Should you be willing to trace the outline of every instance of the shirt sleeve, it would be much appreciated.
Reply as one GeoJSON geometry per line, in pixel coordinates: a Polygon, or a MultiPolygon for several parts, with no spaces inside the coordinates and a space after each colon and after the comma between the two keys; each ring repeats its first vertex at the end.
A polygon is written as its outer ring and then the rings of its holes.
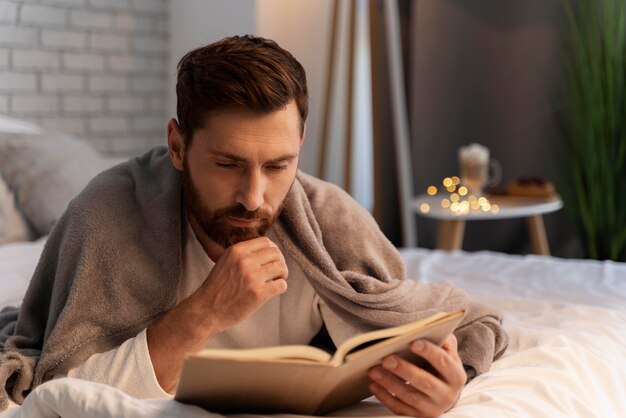
{"type": "Polygon", "coordinates": [[[81,365],[70,370],[66,376],[110,385],[138,399],[153,398],[169,398],[173,396],[161,388],[156,377],[148,349],[147,340],[147,333],[145,329],[135,337],[129,339],[118,347],[106,352],[92,355],[81,365]]]}

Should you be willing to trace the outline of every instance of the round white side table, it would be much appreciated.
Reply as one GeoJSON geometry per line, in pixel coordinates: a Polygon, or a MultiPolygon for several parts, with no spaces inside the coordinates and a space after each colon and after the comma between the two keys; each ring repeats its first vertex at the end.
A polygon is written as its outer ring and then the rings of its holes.
{"type": "Polygon", "coordinates": [[[438,221],[437,240],[437,248],[447,250],[461,249],[466,221],[502,219],[513,218],[526,218],[533,250],[534,253],[542,255],[550,255],[549,247],[542,215],[559,210],[564,206],[560,197],[556,196],[547,198],[497,195],[486,196],[491,204],[497,204],[499,208],[497,212],[473,210],[465,214],[456,214],[441,205],[442,196],[431,196],[423,194],[416,197],[413,202],[413,210],[418,214],[438,221]],[[428,204],[429,210],[424,212],[420,209],[424,203],[428,204]]]}

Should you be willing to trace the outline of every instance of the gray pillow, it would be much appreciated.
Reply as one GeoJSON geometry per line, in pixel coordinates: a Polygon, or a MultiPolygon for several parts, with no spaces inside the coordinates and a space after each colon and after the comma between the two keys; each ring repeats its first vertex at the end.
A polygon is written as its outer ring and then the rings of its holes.
{"type": "Polygon", "coordinates": [[[17,208],[14,195],[5,183],[1,175],[0,177],[0,244],[28,241],[30,240],[31,234],[27,222],[17,208]]]}
{"type": "Polygon", "coordinates": [[[77,195],[94,176],[109,166],[91,146],[68,135],[60,134],[16,134],[0,133],[0,172],[11,191],[15,194],[18,207],[39,236],[48,234],[67,206],[71,199],[77,195]]]}

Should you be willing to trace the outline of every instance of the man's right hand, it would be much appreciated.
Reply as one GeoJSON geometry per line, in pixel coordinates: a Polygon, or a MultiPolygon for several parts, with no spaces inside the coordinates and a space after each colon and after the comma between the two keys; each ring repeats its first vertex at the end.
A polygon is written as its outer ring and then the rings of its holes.
{"type": "Polygon", "coordinates": [[[252,315],[272,297],[284,293],[287,289],[287,283],[288,269],[283,255],[276,244],[266,237],[261,237],[247,241],[240,242],[228,248],[216,263],[205,282],[193,295],[203,307],[207,314],[205,325],[212,331],[211,335],[224,331],[243,321],[252,315]]]}
{"type": "Polygon", "coordinates": [[[171,392],[178,381],[185,355],[202,349],[211,337],[232,327],[248,318],[273,297],[286,292],[288,271],[284,257],[276,245],[266,236],[234,244],[224,252],[201,287],[157,321],[148,327],[147,338],[149,353],[158,382],[165,391],[171,392]]]}

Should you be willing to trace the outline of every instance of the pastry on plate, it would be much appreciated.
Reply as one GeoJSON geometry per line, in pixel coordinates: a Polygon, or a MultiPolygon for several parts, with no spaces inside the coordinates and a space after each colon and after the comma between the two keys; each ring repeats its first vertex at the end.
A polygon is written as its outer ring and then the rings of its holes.
{"type": "Polygon", "coordinates": [[[509,183],[506,189],[507,194],[513,196],[549,197],[556,195],[556,190],[553,183],[541,177],[533,176],[526,177],[518,177],[509,183]]]}

